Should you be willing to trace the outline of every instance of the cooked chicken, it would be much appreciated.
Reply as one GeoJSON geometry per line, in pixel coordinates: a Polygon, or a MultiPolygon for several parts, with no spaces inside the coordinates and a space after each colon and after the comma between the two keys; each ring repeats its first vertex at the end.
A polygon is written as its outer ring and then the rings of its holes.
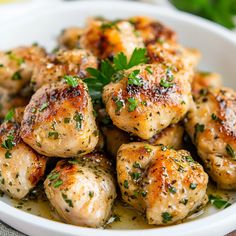
{"type": "Polygon", "coordinates": [[[59,162],[56,167],[47,178],[44,184],[47,196],[51,203],[65,222],[80,226],[99,227],[105,223],[111,212],[111,208],[116,197],[116,189],[111,164],[102,154],[97,153],[93,153],[73,160],[64,160],[59,162]]]}
{"type": "Polygon", "coordinates": [[[20,106],[23,106],[27,104],[28,100],[24,98],[17,95],[10,95],[7,89],[0,87],[0,118],[3,118],[7,113],[10,109],[20,106]]]}
{"type": "Polygon", "coordinates": [[[149,138],[148,143],[154,145],[154,146],[158,145],[162,145],[170,147],[176,150],[178,150],[182,148],[183,140],[184,128],[181,124],[177,123],[179,124],[174,124],[169,126],[163,130],[159,133],[155,135],[150,139],[149,138]]]}
{"type": "Polygon", "coordinates": [[[21,134],[22,139],[39,153],[48,156],[66,157],[77,156],[90,152],[94,149],[98,141],[98,135],[99,133],[96,126],[91,99],[88,93],[87,86],[79,79],[69,76],[67,82],[65,80],[45,85],[38,90],[36,92],[32,97],[30,102],[26,107],[22,123],[21,134]]]}
{"type": "Polygon", "coordinates": [[[59,45],[68,49],[80,48],[79,41],[80,38],[84,32],[84,29],[77,27],[69,27],[71,28],[67,28],[62,31],[58,39],[59,45]]]}
{"type": "Polygon", "coordinates": [[[155,43],[158,41],[161,42],[165,41],[172,42],[176,42],[176,33],[172,30],[161,23],[151,18],[143,16],[136,16],[129,19],[129,20],[134,26],[135,30],[136,30],[140,33],[143,40],[146,45],[150,44],[155,43]]]}
{"type": "Polygon", "coordinates": [[[89,51],[80,49],[76,49],[72,50],[60,50],[53,56],[48,56],[47,58],[43,58],[34,69],[32,78],[31,83],[35,90],[36,90],[45,84],[61,80],[65,75],[76,75],[82,78],[88,77],[88,74],[86,70],[89,67],[97,68],[97,60],[89,51]]]}
{"type": "Polygon", "coordinates": [[[177,150],[182,148],[182,144],[184,131],[184,127],[180,124],[173,124],[175,125],[171,125],[163,130],[159,133],[155,135],[150,139],[145,141],[135,136],[131,135],[130,135],[122,130],[112,125],[102,127],[102,131],[104,135],[106,143],[106,149],[110,155],[111,154],[115,158],[118,150],[122,144],[130,143],[130,142],[134,141],[145,142],[156,146],[157,145],[164,145],[172,148],[177,150]]]}
{"type": "Polygon", "coordinates": [[[224,87],[222,88],[209,89],[197,99],[195,104],[189,113],[186,120],[186,129],[197,149],[198,153],[205,165],[205,169],[220,188],[227,189],[236,189],[236,115],[236,93],[232,90],[224,87]]]}
{"type": "Polygon", "coordinates": [[[134,134],[143,139],[149,139],[162,130],[170,125],[179,122],[189,109],[192,100],[191,89],[188,79],[188,73],[183,70],[177,71],[162,64],[147,64],[134,67],[131,69],[124,72],[124,77],[119,81],[105,85],[103,93],[103,100],[106,106],[106,109],[111,119],[115,125],[121,129],[134,134]]]}
{"type": "Polygon", "coordinates": [[[177,70],[185,70],[188,74],[188,78],[191,83],[192,81],[194,76],[195,70],[195,68],[199,62],[200,58],[200,53],[199,51],[195,49],[185,48],[182,46],[176,43],[160,42],[156,42],[158,43],[148,45],[147,48],[149,58],[151,63],[161,63],[166,65],[170,67],[174,67],[177,70]]]}
{"type": "Polygon", "coordinates": [[[28,84],[32,75],[32,71],[36,63],[38,63],[39,59],[45,57],[45,52],[42,48],[35,46],[29,47],[20,47],[7,52],[0,52],[0,86],[1,86],[9,90],[9,93],[14,94],[20,92],[21,89],[28,84]]]}
{"type": "Polygon", "coordinates": [[[15,122],[4,122],[0,127],[0,141],[1,145],[0,148],[0,190],[1,190],[10,196],[16,199],[21,199],[25,197],[33,187],[35,187],[38,182],[43,176],[45,171],[46,163],[46,158],[38,154],[32,149],[22,141],[19,135],[20,125],[15,122]]]}
{"type": "Polygon", "coordinates": [[[123,52],[129,59],[132,54],[135,48],[143,48],[144,46],[142,39],[139,35],[135,33],[135,29],[131,23],[127,21],[114,21],[114,22],[91,19],[89,24],[84,34],[81,36],[80,43],[81,48],[84,48],[92,51],[93,54],[102,59],[107,58],[113,57],[116,53],[123,52]]]}
{"type": "Polygon", "coordinates": [[[172,224],[181,220],[207,203],[207,199],[206,190],[208,181],[208,177],[201,165],[195,162],[187,151],[183,150],[176,151],[163,146],[154,146],[143,143],[136,142],[136,143],[125,144],[120,147],[117,158],[117,173],[118,181],[121,191],[123,200],[127,203],[139,210],[143,211],[146,215],[149,224],[154,224],[161,225],[172,224]]]}
{"type": "Polygon", "coordinates": [[[192,93],[194,97],[198,97],[200,95],[205,92],[205,89],[210,88],[218,88],[222,86],[222,82],[219,74],[215,73],[205,72],[196,72],[196,74],[194,76],[192,84],[192,93]]]}

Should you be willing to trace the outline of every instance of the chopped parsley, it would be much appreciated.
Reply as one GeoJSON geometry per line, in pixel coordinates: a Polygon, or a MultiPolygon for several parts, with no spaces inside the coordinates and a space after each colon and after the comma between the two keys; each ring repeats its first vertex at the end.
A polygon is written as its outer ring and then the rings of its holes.
{"type": "Polygon", "coordinates": [[[63,184],[63,181],[61,179],[57,179],[59,180],[56,180],[53,186],[55,187],[53,188],[57,188],[63,184]]]}
{"type": "Polygon", "coordinates": [[[213,113],[212,114],[211,116],[212,120],[217,121],[221,121],[221,119],[213,113]]]}
{"type": "Polygon", "coordinates": [[[133,112],[137,107],[138,105],[138,101],[134,98],[131,97],[127,99],[129,104],[128,106],[128,110],[129,112],[133,112]]]}
{"type": "Polygon", "coordinates": [[[69,207],[73,208],[73,206],[74,208],[73,203],[71,199],[68,199],[67,195],[63,193],[62,192],[62,197],[66,203],[67,203],[69,207]]]}
{"type": "Polygon", "coordinates": [[[138,76],[140,72],[140,70],[135,70],[130,73],[132,74],[129,74],[128,79],[128,85],[131,85],[142,86],[143,83],[140,77],[138,77],[138,76]]]}
{"type": "Polygon", "coordinates": [[[59,135],[59,133],[55,131],[50,131],[48,134],[48,136],[49,138],[58,139],[59,135]]]}
{"type": "Polygon", "coordinates": [[[9,150],[11,150],[16,144],[14,141],[14,136],[12,135],[8,135],[7,139],[4,140],[1,146],[3,148],[9,150]]]}
{"type": "Polygon", "coordinates": [[[168,188],[169,192],[173,194],[174,194],[178,191],[177,190],[174,186],[169,185],[168,188]]]}
{"type": "Polygon", "coordinates": [[[46,102],[44,103],[43,103],[39,109],[40,113],[41,112],[47,108],[49,104],[46,102]]]}
{"type": "Polygon", "coordinates": [[[118,113],[119,113],[119,111],[123,108],[124,104],[124,101],[117,98],[114,98],[114,99],[116,106],[115,112],[118,113]]]}
{"type": "Polygon", "coordinates": [[[197,184],[195,183],[190,183],[190,189],[194,190],[195,189],[197,188],[197,184]]]}
{"type": "Polygon", "coordinates": [[[153,72],[151,70],[151,66],[147,66],[145,69],[149,74],[153,74],[153,72]]]}
{"type": "Polygon", "coordinates": [[[21,75],[19,71],[17,71],[12,75],[11,79],[16,81],[17,80],[21,80],[22,79],[21,75]]]}
{"type": "Polygon", "coordinates": [[[141,173],[136,172],[132,172],[134,173],[131,173],[131,176],[133,180],[138,181],[141,177],[141,173]]]}
{"type": "Polygon", "coordinates": [[[133,167],[136,168],[140,169],[141,167],[140,163],[136,162],[134,162],[133,167]]]}
{"type": "Polygon", "coordinates": [[[76,122],[76,127],[79,131],[80,130],[82,126],[83,116],[81,113],[78,113],[77,110],[73,118],[76,122]]]}
{"type": "Polygon", "coordinates": [[[129,188],[129,184],[127,180],[125,180],[124,182],[124,186],[127,190],[129,188]]]}
{"type": "Polygon", "coordinates": [[[93,198],[94,194],[94,192],[93,191],[89,191],[89,197],[92,198],[93,198]]]}
{"type": "Polygon", "coordinates": [[[210,203],[216,207],[218,209],[224,209],[232,205],[231,204],[229,201],[225,200],[221,197],[219,196],[209,195],[209,199],[210,203]]]}
{"type": "Polygon", "coordinates": [[[203,130],[204,132],[205,126],[206,125],[202,124],[197,123],[194,127],[195,128],[194,139],[195,140],[196,140],[197,134],[197,133],[201,132],[202,134],[203,130]]]}
{"type": "Polygon", "coordinates": [[[78,77],[69,75],[66,75],[65,74],[64,79],[68,85],[72,86],[73,87],[77,87],[78,85],[78,77]]]}
{"type": "Polygon", "coordinates": [[[162,216],[162,221],[163,223],[167,223],[172,220],[173,216],[171,214],[167,212],[163,212],[161,216],[162,216]]]}
{"type": "Polygon", "coordinates": [[[14,115],[15,115],[15,111],[16,110],[12,109],[10,110],[9,110],[5,116],[4,121],[13,121],[14,115]]]}

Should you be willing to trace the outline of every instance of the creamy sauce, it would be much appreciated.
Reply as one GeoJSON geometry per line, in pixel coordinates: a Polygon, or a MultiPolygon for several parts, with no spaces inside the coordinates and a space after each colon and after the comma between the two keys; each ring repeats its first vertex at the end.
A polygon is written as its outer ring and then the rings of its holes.
{"type": "MultiPolygon", "coordinates": [[[[114,205],[113,214],[105,228],[114,229],[144,229],[158,227],[153,225],[148,225],[146,220],[144,216],[133,208],[128,206],[119,200],[117,200],[114,205]]],[[[48,201],[45,197],[41,197],[33,200],[25,200],[21,201],[11,200],[13,206],[29,213],[49,219],[55,221],[61,222],[61,219],[53,209],[48,201]]],[[[217,189],[213,184],[209,184],[207,192],[209,196],[211,194],[216,196],[220,196],[226,200],[228,200],[233,203],[236,199],[235,198],[235,193],[228,191],[224,191],[217,189]]],[[[187,218],[184,222],[190,221],[205,217],[217,211],[215,208],[208,203],[208,205],[199,211],[193,214],[187,218]]]]}

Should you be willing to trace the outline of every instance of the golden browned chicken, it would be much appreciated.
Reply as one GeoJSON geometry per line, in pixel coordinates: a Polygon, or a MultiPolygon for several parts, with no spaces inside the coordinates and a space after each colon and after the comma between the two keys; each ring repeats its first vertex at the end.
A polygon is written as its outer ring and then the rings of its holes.
{"type": "Polygon", "coordinates": [[[200,95],[205,93],[207,88],[218,88],[222,86],[222,83],[220,75],[218,73],[202,72],[196,72],[193,79],[192,86],[192,93],[194,97],[202,96],[200,95]]]}
{"type": "Polygon", "coordinates": [[[205,165],[205,169],[220,188],[227,189],[236,189],[236,93],[231,89],[222,87],[221,88],[208,89],[195,101],[196,103],[189,112],[186,121],[186,129],[197,149],[198,153],[205,165]]]}
{"type": "Polygon", "coordinates": [[[111,209],[116,196],[116,192],[115,181],[113,176],[111,163],[106,159],[104,155],[97,153],[93,153],[73,160],[64,160],[59,162],[56,167],[47,178],[44,184],[47,197],[64,221],[75,225],[93,227],[100,227],[104,225],[111,213],[111,209]]]}
{"type": "Polygon", "coordinates": [[[79,41],[80,37],[81,37],[85,30],[86,29],[84,29],[77,27],[70,27],[65,29],[64,29],[61,33],[58,39],[59,46],[64,47],[68,49],[80,48],[79,41]]]}
{"type": "Polygon", "coordinates": [[[155,135],[150,139],[149,138],[148,143],[155,146],[158,145],[162,145],[167,146],[176,150],[178,150],[182,148],[183,142],[184,128],[182,124],[178,123],[177,124],[173,124],[169,126],[163,130],[159,133],[155,135]]]}
{"type": "Polygon", "coordinates": [[[183,219],[193,212],[204,206],[207,202],[206,187],[207,189],[208,177],[201,165],[195,162],[188,151],[182,150],[176,151],[165,146],[155,146],[140,142],[136,142],[122,145],[118,151],[117,160],[117,173],[118,181],[121,191],[123,200],[130,205],[139,210],[145,213],[149,224],[163,225],[172,224],[183,219]]]}
{"type": "Polygon", "coordinates": [[[36,152],[23,142],[19,135],[20,127],[19,123],[13,122],[4,122],[0,127],[0,144],[1,142],[0,151],[0,190],[1,190],[10,196],[16,199],[20,199],[24,198],[43,176],[45,171],[47,159],[36,152]]]}
{"type": "Polygon", "coordinates": [[[143,39],[145,45],[152,44],[158,42],[162,42],[166,41],[171,42],[176,42],[176,33],[171,29],[164,25],[158,21],[148,17],[144,16],[134,16],[136,17],[129,18],[128,21],[133,24],[135,29],[140,35],[143,39]]]}
{"type": "Polygon", "coordinates": [[[127,132],[133,133],[143,139],[149,139],[162,130],[170,125],[179,122],[184,116],[189,109],[192,99],[190,83],[188,81],[188,73],[184,70],[176,70],[163,64],[147,64],[134,67],[124,72],[123,78],[116,82],[105,85],[103,93],[103,100],[106,106],[106,110],[114,124],[121,129],[127,132]]]}
{"type": "Polygon", "coordinates": [[[14,94],[19,92],[24,87],[29,83],[31,78],[33,69],[40,59],[46,56],[45,50],[37,46],[33,46],[29,47],[19,47],[7,52],[0,52],[0,86],[1,86],[9,90],[9,93],[14,94]]]}
{"type": "Polygon", "coordinates": [[[102,131],[104,135],[106,143],[106,149],[110,155],[111,154],[115,158],[118,150],[122,144],[130,143],[130,142],[134,141],[145,142],[155,146],[158,145],[164,145],[172,148],[176,150],[181,149],[183,144],[183,139],[184,129],[183,125],[179,124],[174,124],[169,126],[163,130],[159,133],[155,135],[150,139],[145,141],[135,136],[131,135],[128,134],[130,133],[125,132],[122,130],[113,125],[110,125],[102,127],[102,131]]]}
{"type": "Polygon", "coordinates": [[[192,82],[195,71],[195,69],[199,62],[200,58],[200,53],[199,51],[195,49],[185,48],[182,46],[176,43],[161,42],[157,42],[154,44],[149,44],[147,47],[148,54],[151,63],[161,63],[174,68],[177,70],[184,70],[187,74],[188,72],[188,78],[190,82],[192,82]]]}
{"type": "Polygon", "coordinates": [[[96,126],[91,99],[88,93],[87,86],[78,78],[70,76],[66,76],[62,81],[49,84],[42,86],[32,97],[30,102],[26,107],[22,123],[21,132],[21,136],[25,142],[41,154],[52,157],[65,157],[78,156],[92,151],[95,147],[98,141],[98,135],[99,133],[96,126]]]}
{"type": "Polygon", "coordinates": [[[35,90],[36,90],[45,84],[60,80],[66,75],[76,75],[81,78],[89,77],[86,70],[88,67],[97,68],[97,60],[89,51],[80,49],[74,49],[72,50],[59,50],[55,55],[51,55],[46,58],[42,58],[42,59],[34,69],[31,81],[31,83],[35,90]]]}
{"type": "Polygon", "coordinates": [[[134,26],[128,21],[108,21],[93,19],[92,18],[89,22],[85,32],[80,39],[80,47],[86,49],[91,50],[93,54],[102,59],[106,58],[110,58],[119,52],[123,52],[129,59],[135,48],[140,48],[144,47],[142,39],[135,31],[134,26]]]}

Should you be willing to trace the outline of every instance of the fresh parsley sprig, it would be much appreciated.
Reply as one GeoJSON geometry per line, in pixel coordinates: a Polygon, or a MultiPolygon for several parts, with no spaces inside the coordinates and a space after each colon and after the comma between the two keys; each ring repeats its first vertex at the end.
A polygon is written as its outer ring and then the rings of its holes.
{"type": "Polygon", "coordinates": [[[114,81],[118,80],[123,77],[123,75],[122,71],[125,70],[129,69],[137,65],[144,63],[146,63],[148,59],[147,56],[147,52],[145,48],[135,48],[131,56],[130,60],[128,60],[127,56],[122,52],[121,52],[114,56],[113,63],[106,59],[107,60],[102,60],[101,64],[99,69],[91,68],[87,68],[87,71],[90,75],[90,77],[85,79],[84,82],[88,85],[89,91],[90,94],[93,99],[97,99],[101,98],[101,95],[103,87],[113,81],[114,81]]]}

